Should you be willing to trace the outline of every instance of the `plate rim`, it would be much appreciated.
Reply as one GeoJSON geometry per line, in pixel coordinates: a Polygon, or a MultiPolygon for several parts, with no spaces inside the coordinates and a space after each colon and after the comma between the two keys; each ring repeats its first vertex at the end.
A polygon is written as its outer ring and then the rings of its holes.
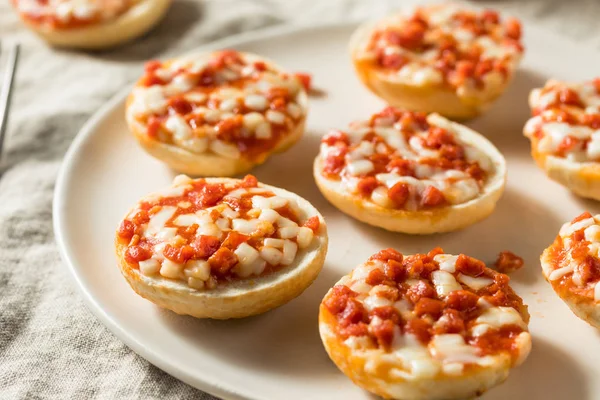
{"type": "MultiPolygon", "coordinates": [[[[63,265],[69,272],[70,279],[74,282],[84,301],[86,308],[115,336],[139,356],[173,377],[180,380],[194,388],[210,395],[229,400],[264,400],[263,396],[247,396],[238,391],[234,385],[211,382],[202,377],[190,374],[173,362],[160,356],[151,348],[147,347],[125,329],[104,310],[101,305],[93,296],[83,282],[74,256],[66,243],[66,218],[67,186],[73,171],[72,165],[77,159],[80,149],[93,134],[96,128],[117,105],[125,100],[131,90],[133,82],[129,82],[100,107],[81,127],[66,152],[58,170],[52,202],[53,233],[63,265]]],[[[281,24],[248,32],[242,32],[198,46],[180,54],[184,56],[198,52],[238,46],[257,41],[266,40],[282,35],[290,35],[312,30],[347,29],[356,28],[360,23],[375,19],[371,17],[363,20],[351,19],[347,21],[313,24],[309,23],[281,24]]],[[[592,46],[584,45],[549,30],[530,18],[520,18],[527,23],[526,33],[535,31],[534,36],[542,34],[559,43],[559,47],[568,46],[583,50],[590,50],[592,46]]]]}

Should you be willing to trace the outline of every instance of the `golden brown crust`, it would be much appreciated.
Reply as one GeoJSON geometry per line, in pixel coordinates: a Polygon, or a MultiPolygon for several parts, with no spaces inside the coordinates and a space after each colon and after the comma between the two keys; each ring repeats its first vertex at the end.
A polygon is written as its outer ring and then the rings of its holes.
{"type": "Polygon", "coordinates": [[[593,162],[585,162],[581,163],[570,161],[564,158],[542,153],[537,150],[539,141],[536,137],[531,137],[531,155],[541,169],[545,172],[548,177],[566,187],[576,194],[582,197],[600,200],[600,164],[593,162]]]}
{"type": "MultiPolygon", "coordinates": [[[[284,304],[301,294],[316,278],[322,268],[327,251],[328,240],[325,222],[317,210],[307,201],[299,196],[281,189],[262,184],[259,186],[267,188],[275,193],[295,200],[308,217],[317,215],[320,220],[319,233],[308,248],[299,252],[293,264],[266,276],[219,285],[213,290],[194,290],[184,283],[161,277],[149,277],[142,274],[125,261],[124,256],[127,246],[116,237],[115,242],[116,253],[120,270],[129,284],[136,293],[159,306],[183,315],[189,315],[199,318],[208,318],[219,319],[240,318],[260,314],[284,304]]],[[[208,178],[209,183],[226,182],[229,178],[208,178]]]]}
{"type": "Polygon", "coordinates": [[[376,70],[366,63],[353,57],[353,61],[356,72],[361,81],[376,95],[391,105],[409,110],[430,113],[435,112],[455,120],[468,120],[474,118],[488,110],[496,99],[502,94],[511,81],[507,79],[502,85],[491,87],[480,97],[459,97],[454,90],[440,85],[411,85],[401,82],[390,80],[386,74],[376,70]]]}
{"type": "MultiPolygon", "coordinates": [[[[461,229],[484,219],[492,213],[497,202],[503,193],[506,180],[506,165],[503,156],[487,139],[463,126],[446,120],[445,124],[450,124],[458,133],[460,138],[482,150],[493,162],[495,170],[488,179],[484,192],[476,198],[461,204],[440,207],[429,210],[409,211],[384,208],[355,194],[349,193],[340,181],[335,181],[328,179],[322,175],[322,162],[320,156],[316,158],[313,167],[313,173],[317,186],[328,201],[343,212],[358,220],[390,231],[414,234],[428,234],[446,232],[461,229]]],[[[439,124],[441,118],[437,116],[436,120],[439,124]]]]}
{"type": "Polygon", "coordinates": [[[24,18],[21,19],[29,28],[53,46],[94,50],[104,49],[116,46],[132,40],[144,34],[157,25],[167,12],[173,0],[142,0],[114,20],[74,29],[55,30],[34,23],[24,18]]]}

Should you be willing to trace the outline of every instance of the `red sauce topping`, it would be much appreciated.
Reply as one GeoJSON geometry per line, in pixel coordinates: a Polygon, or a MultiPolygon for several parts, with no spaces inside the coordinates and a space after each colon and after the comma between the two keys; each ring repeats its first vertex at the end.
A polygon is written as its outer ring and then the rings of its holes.
{"type": "Polygon", "coordinates": [[[353,291],[350,287],[354,281],[351,277],[347,284],[336,284],[325,297],[322,305],[337,320],[336,329],[337,333],[343,340],[352,336],[367,336],[376,347],[390,349],[394,336],[394,332],[412,333],[426,346],[435,335],[446,334],[461,334],[467,343],[478,348],[480,356],[508,352],[517,357],[516,336],[524,330],[515,325],[508,325],[499,329],[491,328],[481,336],[471,337],[468,331],[475,321],[485,310],[480,304],[481,298],[494,307],[511,307],[516,309],[527,322],[527,316],[522,314],[524,307],[522,301],[509,286],[509,277],[487,268],[483,262],[461,254],[456,261],[456,274],[461,273],[475,277],[483,277],[492,279],[493,283],[476,291],[465,285],[462,290],[451,291],[447,296],[437,295],[430,273],[439,269],[439,264],[433,259],[436,255],[443,254],[443,249],[437,248],[426,254],[418,254],[405,257],[394,249],[386,249],[374,254],[366,264],[379,263],[369,274],[365,280],[366,283],[377,287],[378,296],[389,299],[393,304],[399,300],[407,301],[411,317],[406,320],[395,306],[384,306],[373,308],[369,311],[362,300],[368,295],[353,291]],[[373,323],[375,317],[377,322],[373,323]]]}
{"type": "MultiPolygon", "coordinates": [[[[392,173],[402,176],[415,177],[415,168],[420,164],[439,170],[453,170],[462,171],[475,180],[480,187],[484,185],[488,175],[477,162],[468,160],[464,148],[448,130],[428,124],[425,113],[400,110],[392,107],[388,107],[372,116],[369,121],[364,123],[364,128],[372,128],[352,144],[347,133],[337,130],[331,132],[323,137],[322,143],[327,146],[326,152],[322,153],[322,175],[328,179],[337,180],[357,179],[356,190],[361,197],[370,198],[374,190],[384,184],[376,179],[376,175],[384,173],[392,173]],[[429,150],[438,152],[437,157],[421,156],[417,159],[407,159],[381,136],[376,133],[375,129],[384,123],[389,127],[398,130],[407,144],[413,138],[420,142],[423,147],[429,150]],[[352,175],[344,168],[349,164],[348,153],[358,150],[363,142],[371,143],[376,150],[371,154],[363,158],[373,163],[373,169],[367,173],[352,175]]],[[[427,186],[423,192],[415,194],[418,207],[424,209],[444,206],[449,203],[442,192],[434,186],[427,186]]],[[[405,182],[399,182],[386,191],[393,209],[404,209],[411,194],[411,185],[405,182]]]]}
{"type": "Polygon", "coordinates": [[[93,25],[98,25],[116,18],[127,12],[136,3],[131,0],[117,0],[94,2],[89,2],[96,4],[96,8],[100,7],[103,9],[98,9],[86,10],[86,14],[77,14],[76,9],[73,9],[70,14],[64,17],[58,17],[56,3],[51,3],[47,0],[28,0],[27,2],[20,0],[11,0],[12,4],[19,12],[22,18],[34,24],[43,26],[53,30],[65,30],[89,27],[93,25]],[[28,7],[32,3],[37,3],[37,8],[35,9],[21,7],[20,3],[27,3],[28,7]]]}
{"type": "MultiPolygon", "coordinates": [[[[585,239],[584,230],[587,228],[582,228],[572,233],[567,238],[563,238],[559,233],[554,242],[545,252],[555,269],[567,267],[574,263],[574,272],[568,273],[556,280],[549,280],[556,291],[561,294],[571,293],[583,297],[594,300],[594,290],[596,283],[600,281],[600,259],[596,256],[592,255],[589,246],[592,242],[585,239]],[[578,282],[574,281],[575,273],[578,277],[578,282]]],[[[585,212],[572,220],[571,224],[593,217],[589,212],[585,212]]]]}
{"type": "Polygon", "coordinates": [[[444,82],[451,87],[461,87],[471,80],[478,89],[484,86],[484,77],[491,72],[497,72],[507,79],[511,64],[523,51],[521,25],[519,21],[513,18],[502,19],[496,11],[486,10],[480,12],[467,10],[458,11],[447,21],[441,23],[431,22],[428,15],[444,12],[445,5],[427,7],[421,7],[411,16],[403,18],[400,22],[394,22],[374,31],[366,49],[375,55],[374,63],[376,68],[395,71],[412,62],[416,62],[433,68],[439,72],[444,82]],[[485,56],[485,47],[476,41],[485,36],[508,51],[501,57],[485,56]],[[433,57],[421,58],[424,53],[430,54],[435,53],[433,57]],[[459,39],[466,35],[470,35],[469,39],[459,39]],[[461,36],[452,33],[461,30],[461,36]]]}
{"type": "MultiPolygon", "coordinates": [[[[176,225],[175,220],[182,215],[206,215],[213,223],[224,216],[221,208],[215,208],[202,214],[197,213],[209,208],[225,204],[237,213],[236,219],[255,220],[258,216],[252,206],[252,197],[257,196],[268,198],[275,196],[271,191],[265,190],[258,193],[248,192],[239,193],[234,198],[227,195],[239,189],[250,189],[260,187],[254,176],[249,175],[233,184],[211,183],[203,179],[191,180],[182,194],[169,197],[154,196],[151,200],[139,202],[137,209],[122,221],[117,231],[117,237],[121,244],[126,245],[124,257],[132,268],[139,268],[139,262],[150,259],[156,251],[155,246],[162,243],[166,243],[161,251],[164,258],[185,267],[190,262],[196,260],[208,261],[211,277],[215,281],[241,279],[232,269],[240,262],[234,252],[243,242],[258,250],[264,248],[264,239],[269,238],[278,238],[277,227],[278,222],[272,223],[272,229],[255,231],[251,234],[246,235],[232,229],[231,225],[226,225],[230,228],[219,229],[220,237],[199,233],[200,225],[207,221],[186,225],[176,225]],[[170,239],[161,239],[154,233],[148,234],[148,224],[153,216],[169,205],[177,208],[164,224],[163,228],[176,228],[176,234],[170,239]]],[[[299,226],[307,226],[316,235],[321,227],[318,215],[302,221],[288,203],[273,209],[282,217],[290,220],[299,226]]],[[[279,270],[284,265],[267,263],[260,276],[279,270]]],[[[285,239],[297,243],[297,237],[285,239]]]]}
{"type": "MultiPolygon", "coordinates": [[[[549,81],[537,94],[532,105],[532,118],[526,126],[525,135],[540,140],[546,136],[543,127],[549,123],[563,123],[571,125],[575,128],[588,128],[592,130],[600,129],[600,110],[592,104],[589,108],[584,96],[600,96],[600,92],[596,80],[573,84],[555,81],[549,81]]],[[[554,138],[551,150],[546,149],[540,150],[561,157],[566,157],[568,153],[575,152],[585,154],[592,137],[590,131],[588,137],[582,137],[580,133],[576,135],[567,135],[557,144],[554,138]]],[[[596,159],[597,157],[587,154],[587,157],[596,159]]]]}
{"type": "MultiPolygon", "coordinates": [[[[279,71],[262,61],[252,61],[243,54],[233,50],[223,50],[211,54],[208,62],[201,68],[182,67],[173,72],[172,62],[151,61],[147,63],[144,75],[137,84],[142,87],[173,85],[179,80],[189,82],[192,88],[188,90],[178,89],[178,93],[167,95],[168,105],[164,112],[155,112],[148,115],[135,115],[142,124],[146,124],[148,135],[161,141],[176,144],[173,134],[166,126],[166,122],[170,115],[180,115],[191,130],[193,138],[207,138],[211,141],[217,139],[235,146],[243,156],[252,159],[260,159],[294,130],[302,118],[304,112],[297,103],[304,87],[310,87],[310,75],[302,73],[291,75],[279,71]],[[243,92],[243,99],[236,96],[222,95],[224,88],[243,92]],[[262,114],[262,120],[247,120],[243,117],[251,113],[262,114]],[[283,121],[266,119],[274,112],[278,113],[277,118],[283,117],[283,121]],[[249,95],[259,97],[253,102],[245,101],[249,95]],[[267,128],[262,127],[260,136],[258,132],[261,122],[266,123],[267,128]],[[225,104],[231,101],[235,104],[225,104]],[[282,82],[280,87],[277,82],[282,82]]],[[[140,96],[134,92],[133,96],[140,96]]]]}

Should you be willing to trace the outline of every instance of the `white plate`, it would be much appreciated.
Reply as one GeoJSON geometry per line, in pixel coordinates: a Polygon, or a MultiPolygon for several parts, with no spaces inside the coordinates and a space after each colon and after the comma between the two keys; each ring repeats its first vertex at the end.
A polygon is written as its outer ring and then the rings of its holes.
{"type": "Polygon", "coordinates": [[[316,282],[302,296],[276,310],[254,318],[224,322],[192,319],[164,311],[134,294],[119,273],[113,251],[113,234],[122,216],[142,195],[168,185],[175,174],[140,150],[127,130],[123,116],[125,92],[113,99],[86,124],[68,152],[57,183],[54,207],[55,231],[60,250],[88,304],[102,322],[136,352],[170,374],[198,388],[227,399],[370,399],[334,367],[323,349],[317,332],[317,309],[322,296],[337,279],[379,249],[392,246],[406,253],[421,252],[439,246],[452,253],[463,252],[490,262],[505,248],[525,257],[527,267],[512,276],[513,286],[530,307],[534,348],[528,361],[513,373],[505,384],[483,396],[486,400],[514,398],[555,400],[600,398],[597,357],[600,352],[599,333],[571,314],[542,278],[537,257],[552,240],[561,225],[585,209],[598,213],[598,204],[576,198],[560,186],[547,179],[529,157],[529,143],[520,133],[528,115],[527,92],[550,76],[574,80],[592,78],[600,61],[592,50],[580,48],[542,31],[527,28],[527,56],[510,89],[486,116],[470,124],[491,139],[506,156],[509,168],[508,187],[493,216],[460,232],[424,237],[393,234],[356,222],[330,206],[319,193],[313,181],[311,167],[322,134],[332,127],[345,127],[349,121],[366,117],[383,106],[360,85],[353,73],[345,48],[353,25],[289,30],[277,29],[219,43],[214,47],[231,47],[264,55],[293,70],[312,72],[316,86],[327,92],[325,97],[312,99],[306,136],[288,152],[274,157],[253,172],[261,181],[294,191],[312,202],[324,214],[329,226],[330,248],[325,267],[316,282]]]}

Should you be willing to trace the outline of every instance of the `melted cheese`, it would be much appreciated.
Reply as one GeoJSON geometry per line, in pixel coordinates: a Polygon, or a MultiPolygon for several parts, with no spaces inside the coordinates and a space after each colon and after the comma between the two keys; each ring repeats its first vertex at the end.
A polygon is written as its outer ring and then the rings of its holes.
{"type": "Polygon", "coordinates": [[[239,263],[232,269],[236,274],[241,277],[248,277],[252,275],[260,275],[264,270],[266,266],[266,261],[258,257],[254,262],[248,263],[239,263]]]}
{"type": "Polygon", "coordinates": [[[371,194],[371,200],[376,204],[382,207],[389,208],[393,207],[394,204],[388,195],[388,190],[382,186],[378,186],[371,194]]]}
{"type": "Polygon", "coordinates": [[[160,269],[160,275],[167,278],[173,279],[177,279],[181,278],[183,271],[183,265],[174,262],[166,258],[162,261],[162,265],[160,269]]]}
{"type": "MultiPolygon", "coordinates": [[[[427,346],[423,346],[416,337],[407,332],[401,332],[399,327],[395,326],[389,352],[373,346],[372,342],[366,335],[350,340],[346,339],[344,344],[353,349],[363,351],[366,357],[365,372],[375,374],[385,367],[392,379],[410,380],[434,377],[441,373],[451,376],[462,375],[466,364],[475,364],[485,367],[495,365],[499,362],[498,355],[479,356],[479,348],[467,343],[463,334],[446,334],[434,335],[427,346]]],[[[404,297],[393,303],[384,294],[390,290],[386,285],[371,286],[364,281],[373,269],[382,267],[379,260],[372,260],[357,267],[352,273],[338,282],[347,286],[355,292],[368,312],[380,307],[393,306],[405,321],[417,318],[414,312],[414,305],[404,297]]],[[[477,337],[485,334],[491,330],[496,330],[508,325],[515,325],[526,331],[527,326],[518,311],[510,307],[496,307],[481,298],[476,304],[481,310],[480,316],[470,323],[468,336],[477,337]]],[[[455,290],[459,290],[463,288],[455,278],[454,273],[462,281],[479,288],[491,283],[490,279],[468,276],[455,271],[456,255],[440,254],[433,259],[440,265],[440,269],[432,272],[431,279],[439,296],[443,297],[455,290]]],[[[369,325],[369,330],[373,333],[373,328],[384,322],[379,316],[372,316],[369,325]]],[[[441,325],[449,323],[447,315],[443,315],[434,323],[441,325]]],[[[405,284],[411,287],[419,283],[420,279],[406,279],[405,284]]],[[[514,339],[517,346],[526,345],[519,342],[514,339]]]]}
{"type": "Polygon", "coordinates": [[[166,223],[173,215],[177,209],[177,207],[171,206],[163,206],[158,212],[150,217],[150,220],[145,230],[144,235],[149,236],[157,234],[161,230],[163,229],[166,223]]]}
{"type": "Polygon", "coordinates": [[[476,319],[475,324],[485,324],[497,329],[498,329],[506,325],[515,325],[520,327],[521,329],[526,330],[527,326],[518,312],[513,307],[494,307],[486,310],[476,319]]]}
{"type": "Polygon", "coordinates": [[[458,275],[458,280],[474,290],[477,291],[494,283],[493,279],[482,277],[474,277],[460,273],[458,275]]]}
{"type": "Polygon", "coordinates": [[[462,290],[462,286],[457,282],[455,278],[451,273],[441,270],[437,270],[432,273],[432,280],[435,286],[435,289],[439,297],[446,297],[450,292],[458,290],[462,290]]]}
{"type": "Polygon", "coordinates": [[[541,126],[543,123],[543,119],[542,117],[538,115],[531,118],[527,121],[524,128],[524,132],[528,137],[532,137],[537,131],[541,126]]]}
{"type": "Polygon", "coordinates": [[[285,240],[284,242],[283,249],[283,256],[281,260],[281,264],[284,265],[289,265],[293,262],[296,255],[298,249],[298,245],[294,242],[289,240],[285,240]]]}
{"type": "Polygon", "coordinates": [[[261,220],[253,219],[248,220],[244,219],[233,219],[232,224],[233,230],[246,235],[251,235],[259,229],[261,220]]]}
{"type": "Polygon", "coordinates": [[[435,335],[429,344],[432,355],[435,359],[445,363],[476,363],[474,364],[480,363],[481,359],[477,354],[477,349],[467,344],[464,339],[460,334],[442,334],[440,335],[435,335]]]}
{"type": "Polygon", "coordinates": [[[400,361],[401,366],[407,371],[395,368],[390,371],[390,375],[399,377],[405,379],[412,379],[416,376],[425,377],[433,377],[439,372],[440,368],[439,364],[432,358],[428,349],[420,344],[420,342],[411,334],[402,335],[398,328],[394,333],[394,337],[391,348],[392,350],[391,356],[394,358],[390,361],[400,361]]]}
{"type": "Polygon", "coordinates": [[[355,176],[365,175],[374,170],[374,166],[371,161],[364,159],[359,160],[355,160],[348,163],[346,167],[349,174],[355,176]]]}
{"type": "Polygon", "coordinates": [[[252,202],[253,208],[268,209],[275,209],[283,207],[288,204],[288,199],[278,196],[267,197],[269,198],[259,196],[252,197],[252,202]]]}
{"type": "MultiPolygon", "coordinates": [[[[186,281],[192,289],[214,288],[216,283],[210,275],[210,266],[206,260],[191,260],[184,264],[178,264],[166,258],[164,252],[167,244],[177,247],[191,244],[199,235],[211,236],[224,240],[228,231],[233,230],[253,237],[253,241],[240,243],[235,249],[231,249],[238,260],[231,272],[242,278],[262,274],[267,265],[291,265],[295,260],[299,250],[309,247],[314,239],[315,233],[308,227],[300,226],[290,219],[282,217],[279,213],[271,208],[261,208],[261,206],[278,208],[287,204],[296,216],[304,214],[297,203],[280,196],[264,197],[260,194],[271,194],[268,190],[261,188],[240,188],[229,193],[228,197],[251,195],[251,201],[256,207],[248,211],[245,219],[239,218],[240,214],[223,202],[212,207],[199,210],[194,213],[184,211],[191,207],[192,203],[183,199],[176,202],[177,206],[162,206],[150,216],[148,224],[142,226],[143,236],[160,242],[153,246],[151,259],[140,262],[140,273],[150,276],[158,273],[166,278],[186,281]],[[178,235],[179,227],[187,227],[197,225],[195,235],[187,241],[183,236],[178,235]],[[278,232],[280,238],[265,237],[278,232]],[[179,209],[178,216],[174,216],[179,209]]],[[[143,201],[156,202],[171,196],[184,196],[192,187],[192,180],[185,176],[181,175],[175,178],[173,187],[146,197],[143,201]]],[[[135,208],[126,218],[135,218],[140,210],[135,208]]]]}
{"type": "Polygon", "coordinates": [[[564,276],[574,271],[574,269],[573,265],[568,265],[568,266],[560,268],[554,270],[549,274],[548,279],[551,281],[555,281],[562,278],[564,276]]]}
{"type": "Polygon", "coordinates": [[[569,223],[564,224],[559,231],[559,235],[564,238],[570,236],[574,233],[579,230],[584,229],[596,223],[595,222],[594,218],[587,218],[573,224],[569,223]]]}
{"type": "Polygon", "coordinates": [[[600,159],[600,131],[596,130],[591,136],[591,140],[587,143],[586,154],[588,158],[592,160],[596,160],[600,159]]]}
{"type": "Polygon", "coordinates": [[[372,286],[366,283],[365,281],[361,280],[356,280],[358,281],[354,281],[349,285],[348,285],[352,290],[360,294],[367,294],[371,291],[372,287],[372,286]]]}
{"type": "Polygon", "coordinates": [[[451,185],[449,185],[442,190],[446,199],[452,204],[461,204],[466,202],[477,197],[480,191],[480,188],[478,184],[475,180],[471,178],[460,180],[455,182],[451,185]]]}
{"type": "Polygon", "coordinates": [[[595,224],[585,228],[584,233],[585,241],[596,242],[600,241],[600,226],[595,224]]]}
{"type": "Polygon", "coordinates": [[[159,261],[155,259],[151,258],[150,259],[142,261],[139,262],[139,269],[142,274],[149,276],[154,275],[158,273],[161,267],[161,265],[159,261]]]}
{"type": "Polygon", "coordinates": [[[184,274],[189,277],[191,277],[205,281],[209,279],[211,270],[210,265],[207,261],[201,260],[188,260],[185,265],[184,274]]]}
{"type": "Polygon", "coordinates": [[[188,139],[190,139],[192,135],[192,131],[190,127],[187,123],[181,116],[177,115],[172,115],[166,120],[165,127],[173,133],[174,140],[181,141],[188,139]]]}
{"type": "Polygon", "coordinates": [[[561,142],[565,137],[570,136],[580,139],[588,139],[594,132],[593,130],[587,127],[583,126],[574,126],[566,123],[560,122],[551,122],[543,125],[542,130],[545,134],[551,136],[553,140],[557,144],[561,142]]]}
{"type": "Polygon", "coordinates": [[[299,227],[296,239],[299,247],[301,249],[307,248],[310,244],[312,241],[314,237],[314,233],[312,229],[305,227],[299,227]]]}
{"type": "MultiPolygon", "coordinates": [[[[407,142],[399,127],[388,126],[394,122],[390,118],[380,117],[374,120],[375,127],[371,128],[366,122],[359,122],[352,125],[348,135],[356,146],[345,157],[346,165],[343,173],[346,179],[342,181],[346,190],[352,193],[357,193],[359,180],[353,177],[363,176],[372,172],[374,168],[373,162],[365,158],[371,156],[376,151],[380,153],[388,153],[387,146],[391,147],[398,156],[408,160],[415,160],[415,176],[402,176],[395,172],[376,173],[375,178],[382,184],[371,193],[371,202],[385,208],[394,208],[395,204],[389,197],[386,188],[390,188],[399,183],[406,183],[409,188],[409,196],[403,207],[408,210],[415,210],[419,208],[418,197],[424,192],[427,187],[432,186],[441,191],[450,204],[461,204],[477,197],[482,189],[476,180],[462,170],[444,170],[420,163],[419,160],[425,158],[438,158],[438,151],[430,149],[424,146],[423,141],[429,135],[427,131],[414,133],[407,142]],[[371,141],[362,140],[362,136],[371,131],[385,138],[387,145],[379,142],[376,147],[371,141]]],[[[473,146],[463,143],[456,137],[457,142],[464,146],[465,156],[470,162],[476,162],[486,171],[493,171],[493,165],[488,156],[473,146]]],[[[434,119],[428,122],[434,126],[440,126],[454,135],[453,126],[434,119]]],[[[330,151],[337,151],[336,147],[321,143],[321,157],[326,158],[330,151]]]]}
{"type": "Polygon", "coordinates": [[[454,255],[444,254],[439,254],[434,257],[434,261],[438,262],[440,267],[440,270],[445,271],[450,273],[454,273],[455,271],[455,266],[458,256],[454,255]]]}
{"type": "Polygon", "coordinates": [[[537,148],[539,152],[565,157],[568,161],[579,162],[594,161],[600,159],[600,131],[578,123],[572,124],[564,122],[556,122],[558,108],[562,104],[559,98],[560,90],[567,89],[574,91],[582,101],[582,107],[576,106],[570,106],[570,111],[581,118],[584,114],[599,115],[600,98],[594,84],[590,82],[580,83],[566,83],[551,80],[547,82],[544,88],[533,90],[529,98],[533,108],[543,109],[542,114],[531,118],[525,126],[525,134],[532,138],[539,128],[544,135],[538,141],[537,148]],[[560,145],[566,137],[573,137],[581,141],[573,147],[559,153],[560,145]]]}
{"type": "Polygon", "coordinates": [[[434,68],[429,66],[425,66],[420,63],[409,63],[398,70],[396,77],[401,81],[410,83],[419,86],[433,85],[441,83],[443,80],[442,74],[434,68]]]}
{"type": "Polygon", "coordinates": [[[277,248],[264,246],[260,251],[260,255],[268,264],[273,265],[278,265],[280,264],[283,257],[283,253],[279,250],[277,248]]]}
{"type": "Polygon", "coordinates": [[[390,306],[392,305],[392,301],[384,297],[379,296],[375,293],[371,294],[373,291],[372,289],[371,292],[367,297],[363,299],[363,304],[369,312],[379,307],[390,306]]]}
{"type": "Polygon", "coordinates": [[[156,233],[155,238],[159,240],[168,241],[177,237],[177,228],[162,228],[162,229],[157,232],[159,233],[156,233]]]}
{"type": "MultiPolygon", "coordinates": [[[[243,138],[254,137],[259,140],[267,140],[273,137],[275,127],[278,127],[281,138],[293,131],[304,111],[298,103],[298,98],[303,92],[300,83],[289,74],[277,71],[269,62],[265,71],[257,71],[252,64],[255,60],[254,56],[240,55],[249,64],[245,66],[229,66],[214,70],[214,78],[217,84],[207,93],[197,92],[199,81],[198,76],[214,57],[196,56],[182,57],[162,66],[153,73],[165,81],[165,84],[145,87],[139,83],[132,92],[132,100],[127,112],[129,121],[134,121],[143,126],[148,116],[168,116],[164,124],[165,131],[159,130],[157,140],[199,154],[209,151],[224,158],[234,159],[243,155],[239,149],[237,139],[225,140],[218,138],[215,125],[222,121],[228,121],[240,114],[243,119],[243,126],[240,133],[243,138]],[[170,99],[183,97],[191,104],[190,114],[200,116],[203,123],[193,128],[186,123],[185,115],[178,115],[167,110],[170,99]],[[282,110],[270,110],[268,95],[273,88],[287,89],[290,99],[282,110]],[[242,103],[246,106],[240,111],[242,103]],[[235,83],[230,82],[244,79],[235,83]]],[[[266,151],[277,144],[273,143],[266,151]]]]}
{"type": "Polygon", "coordinates": [[[510,53],[509,48],[496,41],[491,39],[489,36],[480,36],[475,42],[483,48],[483,52],[482,56],[485,58],[496,58],[500,59],[504,57],[510,53]]]}
{"type": "Polygon", "coordinates": [[[371,342],[368,336],[350,336],[342,343],[348,347],[354,349],[362,349],[366,348],[370,346],[371,342]]]}
{"type": "Polygon", "coordinates": [[[173,220],[173,224],[179,226],[190,226],[194,224],[199,224],[201,221],[199,217],[195,214],[180,214],[173,220]]]}
{"type": "Polygon", "coordinates": [[[352,279],[356,281],[361,280],[365,280],[373,270],[378,268],[381,269],[381,266],[375,263],[365,263],[367,264],[362,264],[353,270],[352,275],[352,279]]]}

